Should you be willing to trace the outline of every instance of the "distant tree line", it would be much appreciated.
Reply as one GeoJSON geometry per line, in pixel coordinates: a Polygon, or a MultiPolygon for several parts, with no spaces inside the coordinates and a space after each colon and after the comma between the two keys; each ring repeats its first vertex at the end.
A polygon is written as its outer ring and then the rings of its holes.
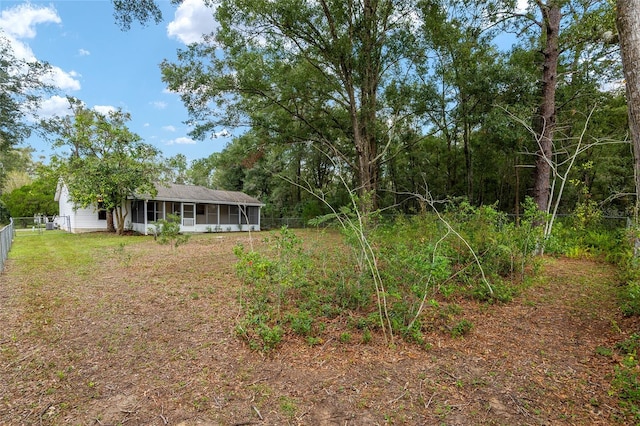
{"type": "MultiPolygon", "coordinates": [[[[232,141],[223,151],[189,162],[183,154],[165,159],[125,129],[128,116],[94,118],[111,124],[113,140],[127,141],[131,158],[144,158],[146,177],[246,192],[266,202],[265,216],[311,218],[326,212],[326,205],[345,206],[355,192],[364,211],[381,208],[407,213],[420,212],[425,194],[436,200],[464,199],[473,205],[492,204],[504,212],[517,213],[526,196],[532,196],[540,209],[548,212],[561,195],[560,212],[569,212],[582,203],[595,201],[602,210],[630,215],[635,205],[634,151],[629,139],[627,107],[614,3],[608,0],[535,0],[522,11],[514,0],[442,1],[438,0],[254,1],[225,0],[211,10],[220,24],[217,32],[179,51],[176,63],[164,61],[161,66],[164,83],[181,96],[194,126],[192,137],[209,138],[222,128],[235,129],[232,141]]],[[[158,21],[163,19],[154,1],[114,3],[117,21],[126,29],[135,21],[158,21]]],[[[73,133],[60,133],[62,123],[49,123],[43,128],[54,132],[57,145],[77,146],[73,133]]],[[[51,189],[56,172],[39,173],[29,164],[31,178],[48,178],[51,189]]],[[[74,157],[89,167],[94,150],[87,150],[74,157]]],[[[79,102],[66,128],[72,129],[82,110],[79,102]]],[[[65,170],[70,181],[75,167],[57,168],[58,177],[65,170]]],[[[129,187],[148,184],[132,176],[129,187]]],[[[100,188],[85,192],[95,199],[100,188]]],[[[70,156],[52,164],[70,164],[70,156]]],[[[9,200],[6,186],[3,201],[9,200]]]]}

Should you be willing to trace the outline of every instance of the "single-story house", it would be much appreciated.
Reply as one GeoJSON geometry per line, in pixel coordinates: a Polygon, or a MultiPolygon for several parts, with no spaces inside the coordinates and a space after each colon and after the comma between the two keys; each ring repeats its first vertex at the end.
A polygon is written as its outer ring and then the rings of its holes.
{"type": "MultiPolygon", "coordinates": [[[[162,219],[166,219],[169,214],[174,214],[180,217],[182,232],[219,232],[260,230],[260,210],[264,205],[258,200],[242,192],[215,190],[200,186],[175,184],[156,184],[157,195],[153,196],[147,195],[137,195],[127,200],[129,213],[126,219],[125,228],[145,234],[149,234],[149,228],[153,229],[152,222],[162,219]]],[[[63,184],[59,184],[54,199],[59,202],[59,216],[56,220],[57,227],[73,233],[103,231],[107,229],[106,211],[98,205],[87,208],[77,208],[69,198],[68,188],[63,184]]]]}

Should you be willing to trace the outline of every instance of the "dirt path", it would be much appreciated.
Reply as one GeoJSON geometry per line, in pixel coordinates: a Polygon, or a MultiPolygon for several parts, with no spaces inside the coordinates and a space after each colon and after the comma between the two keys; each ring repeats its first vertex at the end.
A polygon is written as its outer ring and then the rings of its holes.
{"type": "Polygon", "coordinates": [[[240,312],[235,300],[236,285],[231,249],[237,238],[203,238],[194,240],[170,257],[151,242],[127,247],[125,254],[111,254],[96,268],[73,275],[52,267],[37,274],[27,282],[10,268],[0,281],[0,424],[160,425],[372,425],[376,424],[515,425],[565,425],[621,424],[617,401],[608,395],[610,378],[617,359],[596,354],[596,347],[611,347],[634,330],[619,314],[614,301],[615,272],[610,266],[583,260],[546,259],[543,278],[510,304],[488,305],[470,301],[454,301],[463,316],[474,328],[462,339],[436,329],[426,337],[433,347],[428,350],[400,342],[390,350],[377,335],[371,344],[339,342],[347,320],[330,325],[322,345],[311,347],[299,339],[289,338],[280,350],[267,357],[249,350],[235,335],[234,326],[240,312]]]}

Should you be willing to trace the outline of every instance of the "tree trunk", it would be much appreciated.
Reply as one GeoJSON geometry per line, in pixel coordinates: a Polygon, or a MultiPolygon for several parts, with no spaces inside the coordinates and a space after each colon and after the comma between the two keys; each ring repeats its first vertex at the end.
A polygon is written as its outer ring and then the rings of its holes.
{"type": "Polygon", "coordinates": [[[553,141],[556,124],[556,107],[555,103],[559,57],[560,53],[558,40],[560,27],[561,15],[560,6],[554,1],[549,2],[546,6],[540,2],[538,4],[541,10],[543,18],[543,34],[545,45],[542,52],[544,57],[541,93],[541,101],[535,125],[538,141],[538,149],[535,163],[533,196],[538,208],[545,213],[548,209],[550,200],[551,160],[553,152],[553,141]]]}
{"type": "Polygon", "coordinates": [[[119,235],[123,235],[125,231],[125,226],[126,218],[129,212],[128,208],[125,204],[124,208],[121,206],[114,209],[116,221],[115,219],[116,233],[119,235]]]}
{"type": "Polygon", "coordinates": [[[348,97],[350,117],[356,154],[358,191],[360,198],[360,210],[366,213],[377,209],[378,203],[377,195],[379,180],[379,165],[376,134],[377,118],[377,92],[380,80],[380,59],[382,55],[377,16],[378,1],[364,0],[361,6],[363,10],[363,18],[361,23],[351,22],[354,32],[358,35],[352,40],[353,44],[362,43],[359,59],[344,55],[341,59],[340,69],[344,86],[348,97]],[[358,73],[354,68],[354,62],[359,62],[362,66],[358,73]]]}
{"type": "Polygon", "coordinates": [[[470,142],[471,136],[471,125],[465,117],[463,120],[463,138],[466,176],[466,195],[469,203],[474,204],[473,187],[473,176],[472,163],[470,142]]]}
{"type": "Polygon", "coordinates": [[[115,233],[116,231],[114,224],[114,211],[112,208],[111,210],[107,210],[106,217],[107,227],[107,231],[115,233]]]}
{"type": "Polygon", "coordinates": [[[636,199],[634,213],[635,224],[638,224],[638,217],[640,206],[640,77],[639,73],[640,55],[640,0],[617,0],[617,25],[619,36],[626,88],[629,128],[632,141],[634,160],[634,168],[636,199]]]}

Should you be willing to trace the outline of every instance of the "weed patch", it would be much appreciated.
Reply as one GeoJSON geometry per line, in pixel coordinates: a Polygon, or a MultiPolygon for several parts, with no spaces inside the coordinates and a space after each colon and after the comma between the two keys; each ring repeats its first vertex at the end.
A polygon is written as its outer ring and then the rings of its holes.
{"type": "Polygon", "coordinates": [[[612,391],[620,398],[621,406],[625,411],[627,416],[632,417],[636,422],[640,420],[640,364],[638,354],[638,350],[640,347],[640,335],[635,333],[625,340],[616,344],[616,349],[623,357],[621,362],[615,366],[614,373],[614,377],[612,381],[612,391]]]}
{"type": "Polygon", "coordinates": [[[343,240],[328,250],[312,250],[292,231],[285,227],[265,238],[259,250],[248,249],[243,245],[236,246],[234,252],[237,258],[236,273],[243,283],[240,299],[245,315],[239,322],[237,332],[253,347],[275,349],[280,341],[268,330],[278,330],[276,334],[282,338],[290,333],[311,340],[322,337],[323,325],[336,318],[357,318],[358,328],[396,334],[423,347],[429,346],[424,337],[425,331],[439,328],[460,337],[467,333],[466,324],[455,325],[451,318],[439,326],[443,312],[438,312],[438,301],[453,301],[459,297],[476,299],[490,303],[510,301],[521,291],[527,271],[535,271],[533,254],[540,232],[532,225],[534,214],[526,214],[518,226],[493,207],[476,208],[464,203],[441,215],[426,214],[413,217],[396,217],[391,222],[373,218],[359,223],[367,223],[371,228],[359,229],[350,218],[353,213],[341,212],[343,240]],[[253,341],[268,338],[270,343],[253,341]]]}

